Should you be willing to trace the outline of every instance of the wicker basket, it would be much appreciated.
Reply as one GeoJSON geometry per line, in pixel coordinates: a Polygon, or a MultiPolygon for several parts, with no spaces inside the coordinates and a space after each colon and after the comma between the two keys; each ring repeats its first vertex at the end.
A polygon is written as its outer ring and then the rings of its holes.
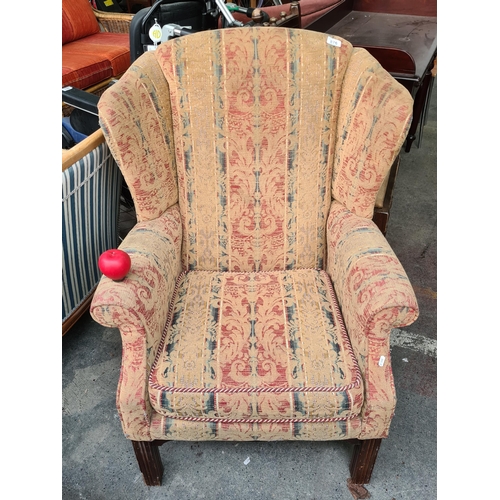
{"type": "Polygon", "coordinates": [[[129,29],[133,14],[123,13],[119,13],[105,12],[92,8],[93,11],[103,31],[107,32],[118,33],[129,33],[129,29]]]}

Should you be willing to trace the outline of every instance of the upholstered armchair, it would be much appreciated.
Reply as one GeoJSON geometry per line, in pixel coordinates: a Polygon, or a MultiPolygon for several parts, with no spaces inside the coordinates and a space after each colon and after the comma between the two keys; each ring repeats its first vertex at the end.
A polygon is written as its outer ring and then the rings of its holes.
{"type": "Polygon", "coordinates": [[[387,438],[396,402],[389,343],[391,330],[411,324],[419,314],[414,292],[403,267],[372,219],[376,195],[404,140],[411,118],[412,100],[408,92],[388,74],[366,50],[354,48],[344,40],[321,33],[287,28],[260,27],[212,30],[170,40],[155,51],[143,54],[99,100],[100,121],[107,141],[134,199],[138,221],[119,247],[130,255],[133,267],[121,283],[102,277],[91,306],[92,317],[100,324],[121,330],[123,354],[116,404],[125,436],[132,441],[146,485],[161,485],[163,470],[158,445],[167,440],[277,440],[350,440],[355,446],[350,468],[352,483],[368,483],[382,438],[387,438]]]}

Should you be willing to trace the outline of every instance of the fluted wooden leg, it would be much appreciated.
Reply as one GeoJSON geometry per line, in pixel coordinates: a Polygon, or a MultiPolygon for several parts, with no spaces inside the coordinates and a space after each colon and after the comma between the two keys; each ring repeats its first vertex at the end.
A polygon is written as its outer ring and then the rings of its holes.
{"type": "Polygon", "coordinates": [[[160,486],[162,481],[163,471],[163,467],[160,456],[158,443],[142,441],[132,441],[135,454],[146,485],[151,486],[160,486]]]}
{"type": "Polygon", "coordinates": [[[354,451],[352,457],[350,467],[351,479],[353,484],[366,484],[370,482],[371,476],[375,463],[382,439],[372,439],[370,440],[358,440],[354,447],[354,451]]]}

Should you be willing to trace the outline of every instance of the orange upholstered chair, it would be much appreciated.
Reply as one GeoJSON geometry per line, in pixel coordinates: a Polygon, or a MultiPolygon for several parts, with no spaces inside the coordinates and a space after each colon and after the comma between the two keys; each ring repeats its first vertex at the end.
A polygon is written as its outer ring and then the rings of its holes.
{"type": "Polygon", "coordinates": [[[355,483],[368,483],[381,440],[387,438],[396,403],[389,342],[391,330],[413,323],[419,313],[415,296],[403,267],[372,219],[376,195],[405,138],[411,118],[412,98],[366,51],[334,36],[299,29],[254,27],[206,31],[164,42],[155,52],[144,53],[98,101],[102,130],[134,199],[138,221],[119,247],[131,256],[132,269],[121,283],[103,277],[92,300],[91,314],[100,324],[121,330],[123,356],[116,403],[125,436],[132,441],[146,484],[161,484],[163,471],[158,445],[167,440],[265,440],[349,440],[355,445],[350,478],[355,483]]]}
{"type": "Polygon", "coordinates": [[[80,89],[89,89],[108,81],[112,78],[119,77],[130,65],[130,47],[128,29],[133,16],[129,14],[105,13],[94,10],[88,0],[62,0],[62,87],[70,86],[80,89]]]}

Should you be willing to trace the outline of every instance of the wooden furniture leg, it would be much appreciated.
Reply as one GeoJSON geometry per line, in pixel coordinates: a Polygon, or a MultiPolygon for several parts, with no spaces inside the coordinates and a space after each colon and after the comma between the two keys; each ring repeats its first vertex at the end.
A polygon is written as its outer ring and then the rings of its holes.
{"type": "Polygon", "coordinates": [[[423,118],[422,116],[427,99],[432,78],[432,68],[428,68],[421,83],[421,85],[415,96],[414,103],[414,112],[411,125],[409,131],[406,141],[405,152],[410,152],[413,141],[416,139],[416,133],[420,122],[423,118]]]}
{"type": "Polygon", "coordinates": [[[372,220],[378,227],[384,236],[386,235],[392,202],[395,182],[400,163],[400,155],[398,155],[395,160],[391,168],[382,207],[375,207],[372,220]]]}
{"type": "Polygon", "coordinates": [[[135,454],[146,485],[151,486],[160,486],[162,482],[163,470],[164,470],[159,451],[159,446],[162,442],[155,441],[151,442],[143,441],[132,441],[135,454]]]}
{"type": "Polygon", "coordinates": [[[365,484],[370,482],[371,476],[380,446],[382,439],[372,439],[370,440],[358,440],[355,444],[350,466],[351,479],[353,484],[365,484]]]}
{"type": "MultiPolygon", "coordinates": [[[[373,439],[369,440],[356,440],[354,443],[354,448],[350,466],[351,482],[354,484],[366,484],[370,482],[371,476],[376,460],[382,439],[373,439]]],[[[160,486],[164,470],[159,451],[159,447],[164,441],[155,441],[151,442],[139,441],[132,441],[135,454],[146,485],[151,486],[160,486]]]]}
{"type": "Polygon", "coordinates": [[[96,285],[93,290],[89,294],[89,295],[80,305],[62,324],[62,336],[64,336],[78,320],[82,315],[88,311],[95,291],[96,285]]]}

